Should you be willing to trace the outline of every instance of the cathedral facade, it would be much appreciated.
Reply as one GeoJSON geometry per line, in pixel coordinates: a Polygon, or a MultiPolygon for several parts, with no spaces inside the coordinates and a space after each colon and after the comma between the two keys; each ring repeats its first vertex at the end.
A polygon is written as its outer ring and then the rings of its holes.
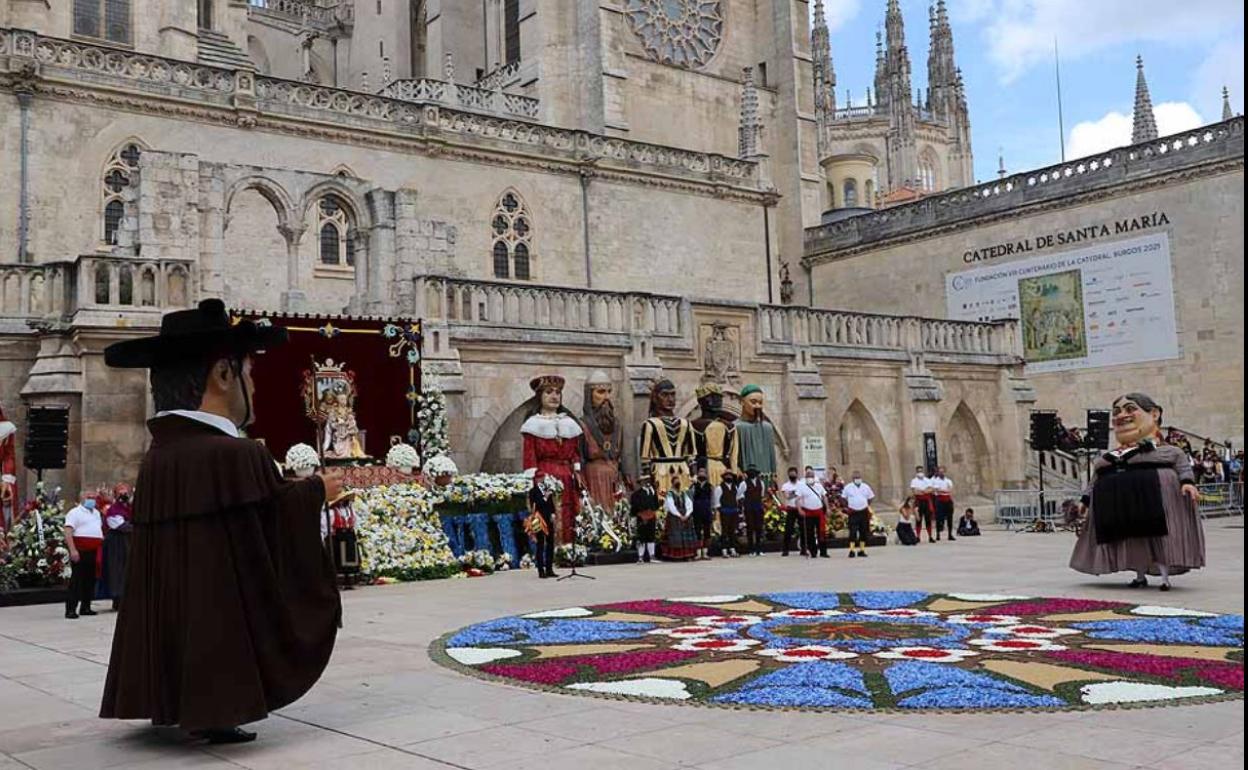
{"type": "MultiPolygon", "coordinates": [[[[24,407],[61,404],[70,408],[68,463],[50,476],[70,491],[131,476],[145,444],[150,402],[142,375],[105,368],[100,351],[113,341],[152,333],[163,313],[215,296],[237,309],[295,312],[328,319],[340,314],[423,318],[425,325],[424,373],[447,392],[455,458],[464,471],[518,469],[518,423],[532,375],[564,373],[573,410],[584,379],[600,369],[616,382],[626,425],[641,423],[651,382],[662,376],[677,382],[684,414],[694,409],[693,389],[703,382],[762,385],[786,462],[801,463],[803,438],[824,437],[831,464],[861,467],[880,489],[900,491],[930,432],[943,449],[963,446],[959,470],[977,495],[1023,478],[1022,436],[1032,392],[1022,373],[1016,325],[813,308],[803,259],[806,231],[831,207],[824,162],[839,155],[835,104],[814,108],[821,88],[811,56],[810,5],[804,0],[354,0],[78,0],[53,4],[6,0],[0,6],[0,149],[11,183],[0,192],[0,404],[24,430],[24,407]]],[[[915,120],[913,152],[889,124],[873,157],[883,171],[921,155],[925,108],[910,111],[899,25],[890,108],[915,120]]]]}

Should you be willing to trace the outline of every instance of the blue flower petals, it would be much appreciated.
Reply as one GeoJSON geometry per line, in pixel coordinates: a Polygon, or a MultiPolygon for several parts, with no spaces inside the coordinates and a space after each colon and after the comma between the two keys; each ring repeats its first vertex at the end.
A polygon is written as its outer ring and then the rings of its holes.
{"type": "Polygon", "coordinates": [[[931,596],[929,592],[913,591],[860,591],[852,594],[853,600],[858,607],[865,609],[892,609],[910,606],[931,596]]]}

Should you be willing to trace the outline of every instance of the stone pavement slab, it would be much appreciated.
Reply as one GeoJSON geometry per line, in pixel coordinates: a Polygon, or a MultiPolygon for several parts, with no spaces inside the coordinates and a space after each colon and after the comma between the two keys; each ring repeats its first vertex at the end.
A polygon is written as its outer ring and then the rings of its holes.
{"type": "Polygon", "coordinates": [[[1209,568],[1177,578],[1172,593],[1128,590],[1123,577],[1091,578],[1065,568],[1073,540],[1069,534],[1019,534],[989,530],[981,539],[875,549],[870,560],[782,558],[776,555],[688,564],[624,565],[591,569],[598,581],[538,581],[532,572],[367,588],[344,592],[345,624],[325,675],[306,697],[257,725],[259,741],[245,746],[196,746],[175,730],[158,730],[138,722],[109,722],[95,718],[115,617],[111,613],[65,622],[58,606],[0,608],[0,770],[19,768],[340,768],[362,769],[661,770],[687,766],[713,770],[800,768],[970,770],[1007,767],[1088,770],[1219,768],[1243,766],[1243,701],[1139,710],[1053,713],[913,714],[755,712],[605,700],[540,692],[474,679],[436,665],[427,655],[428,644],[447,632],[490,618],[546,609],[668,596],[800,590],[842,591],[899,589],[1112,599],[1243,614],[1244,538],[1240,520],[1208,522],[1209,568]]]}

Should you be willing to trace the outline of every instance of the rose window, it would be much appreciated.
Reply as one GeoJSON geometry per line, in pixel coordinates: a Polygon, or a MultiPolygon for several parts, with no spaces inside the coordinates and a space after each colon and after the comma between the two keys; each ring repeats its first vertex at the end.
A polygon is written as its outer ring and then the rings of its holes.
{"type": "Polygon", "coordinates": [[[703,66],[712,58],[719,46],[723,35],[723,19],[720,0],[626,0],[625,13],[631,28],[641,42],[647,54],[654,60],[675,66],[692,69],[703,66]]]}

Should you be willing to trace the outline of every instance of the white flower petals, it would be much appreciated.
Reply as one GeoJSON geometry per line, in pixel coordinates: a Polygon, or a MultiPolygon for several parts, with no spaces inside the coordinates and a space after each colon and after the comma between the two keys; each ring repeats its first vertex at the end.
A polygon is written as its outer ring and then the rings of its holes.
{"type": "Polygon", "coordinates": [[[1223,691],[1215,688],[1191,686],[1174,686],[1124,681],[1087,684],[1081,688],[1081,696],[1085,703],[1096,705],[1115,703],[1129,703],[1170,700],[1207,696],[1220,695],[1223,691]]]}
{"type": "Polygon", "coordinates": [[[678,680],[654,678],[615,681],[583,682],[567,685],[568,689],[633,696],[686,700],[692,697],[684,683],[678,680]]]}
{"type": "Polygon", "coordinates": [[[1135,607],[1131,611],[1132,614],[1151,617],[1218,617],[1217,613],[1179,608],[1147,605],[1143,605],[1135,607]]]}
{"type": "Polygon", "coordinates": [[[445,653],[460,664],[473,666],[510,658],[518,657],[522,655],[521,651],[513,649],[501,648],[456,647],[458,648],[446,648],[445,653]]]}
{"type": "Polygon", "coordinates": [[[536,612],[520,616],[523,618],[530,619],[578,618],[590,616],[594,613],[590,610],[582,607],[567,608],[536,612]]]}

